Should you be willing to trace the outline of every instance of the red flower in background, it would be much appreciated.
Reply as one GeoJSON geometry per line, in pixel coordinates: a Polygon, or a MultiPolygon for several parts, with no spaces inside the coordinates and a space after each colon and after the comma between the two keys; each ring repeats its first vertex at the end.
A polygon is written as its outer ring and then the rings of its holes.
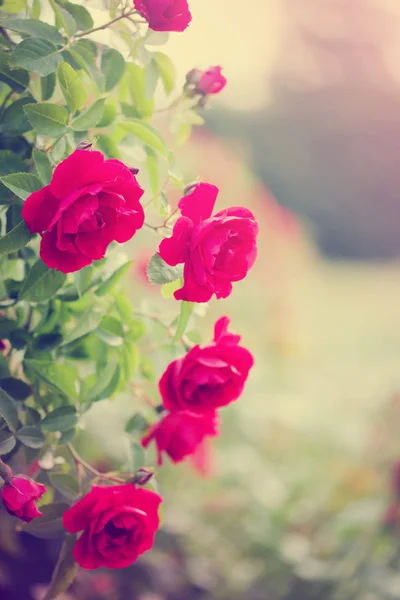
{"type": "Polygon", "coordinates": [[[191,13],[190,13],[187,0],[134,0],[134,5],[135,9],[142,13],[148,22],[149,28],[155,31],[180,32],[184,31],[191,21],[191,13]]]}
{"type": "Polygon", "coordinates": [[[232,282],[242,280],[255,261],[257,253],[256,239],[258,232],[258,226],[253,215],[248,209],[241,207],[234,207],[223,210],[211,216],[218,193],[218,187],[207,183],[200,183],[192,188],[191,192],[180,200],[178,205],[182,215],[175,224],[172,237],[162,240],[159,249],[159,255],[170,267],[184,262],[184,285],[174,293],[175,299],[196,302],[207,302],[215,294],[217,298],[227,298],[232,291],[232,282]]]}
{"type": "Polygon", "coordinates": [[[3,504],[7,512],[28,523],[35,518],[43,515],[37,508],[35,503],[46,491],[45,486],[32,480],[27,477],[16,475],[8,479],[2,488],[0,493],[3,504]]]}
{"type": "Polygon", "coordinates": [[[42,237],[40,255],[48,267],[57,269],[65,273],[74,272],[104,257],[108,246],[113,240],[122,243],[128,241],[144,223],[144,212],[139,200],[143,193],[135,177],[121,161],[113,159],[106,160],[100,151],[76,150],[56,167],[50,184],[30,195],[26,200],[22,210],[22,215],[31,233],[40,233],[42,237]]]}
{"type": "Polygon", "coordinates": [[[213,410],[227,405],[241,396],[250,369],[253,365],[254,361],[252,354],[245,348],[240,346],[240,336],[229,333],[227,329],[229,322],[228,317],[221,317],[215,325],[214,343],[203,347],[196,345],[185,356],[170,363],[160,381],[159,386],[164,408],[171,411],[182,410],[189,410],[193,412],[201,412],[213,410]]]}
{"type": "Polygon", "coordinates": [[[71,533],[83,532],[74,547],[73,554],[75,560],[85,569],[95,569],[100,567],[115,568],[123,568],[129,566],[142,554],[152,547],[155,533],[159,526],[159,520],[158,511],[162,498],[153,491],[142,488],[136,488],[132,482],[124,485],[114,486],[93,486],[90,492],[64,513],[63,520],[64,528],[71,533]]]}
{"type": "Polygon", "coordinates": [[[154,440],[156,444],[158,455],[158,464],[162,465],[162,453],[165,452],[173,462],[178,463],[188,456],[194,454],[206,437],[218,435],[218,417],[216,412],[210,411],[201,414],[185,410],[167,414],[157,423],[151,427],[148,433],[142,440],[143,447],[146,447],[154,440]]]}
{"type": "Polygon", "coordinates": [[[204,95],[210,95],[217,94],[223,90],[227,83],[227,79],[222,75],[220,66],[211,67],[211,68],[204,72],[199,70],[199,77],[196,83],[195,91],[196,91],[204,95]]]}

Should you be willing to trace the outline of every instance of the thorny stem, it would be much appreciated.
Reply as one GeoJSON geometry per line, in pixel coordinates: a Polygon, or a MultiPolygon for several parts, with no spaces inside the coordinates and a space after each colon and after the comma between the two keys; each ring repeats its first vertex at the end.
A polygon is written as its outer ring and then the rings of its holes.
{"type": "Polygon", "coordinates": [[[119,16],[104,24],[100,26],[92,28],[74,36],[76,38],[78,38],[86,36],[95,32],[100,31],[106,29],[110,26],[119,21],[125,18],[128,18],[137,11],[134,10],[136,9],[132,9],[128,12],[124,12],[119,16]]]}
{"type": "MultiPolygon", "coordinates": [[[[97,470],[93,467],[80,456],[70,442],[66,444],[70,452],[76,463],[80,464],[84,468],[91,473],[96,476],[96,478],[110,481],[118,483],[125,483],[125,480],[111,476],[109,473],[102,473],[97,470]]],[[[131,474],[126,476],[131,477],[131,474]]]]}

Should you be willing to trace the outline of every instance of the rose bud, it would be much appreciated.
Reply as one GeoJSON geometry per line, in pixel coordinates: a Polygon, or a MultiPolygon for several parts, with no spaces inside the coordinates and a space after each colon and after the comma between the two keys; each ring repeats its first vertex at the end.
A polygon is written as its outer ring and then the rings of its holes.
{"type": "Polygon", "coordinates": [[[146,447],[154,440],[156,445],[158,456],[158,464],[162,465],[162,453],[165,452],[173,462],[178,463],[188,456],[193,455],[207,436],[214,436],[218,435],[218,417],[216,412],[210,411],[202,414],[191,412],[186,410],[167,414],[159,422],[152,426],[147,434],[142,440],[142,446],[146,447]]]}
{"type": "Polygon", "coordinates": [[[16,475],[7,480],[0,493],[3,504],[8,513],[14,515],[25,522],[29,522],[35,518],[43,515],[37,508],[35,503],[46,491],[45,486],[36,482],[29,478],[22,475],[16,475]]]}
{"type": "Polygon", "coordinates": [[[227,83],[226,78],[222,75],[221,71],[221,67],[216,66],[211,68],[204,72],[202,72],[199,78],[196,83],[195,92],[199,93],[203,95],[212,95],[217,94],[223,90],[227,83]]]}
{"type": "Polygon", "coordinates": [[[163,240],[160,245],[158,252],[161,258],[170,266],[184,263],[183,287],[174,292],[174,298],[191,302],[208,302],[214,294],[218,298],[226,298],[232,293],[232,283],[244,279],[255,261],[257,254],[256,240],[258,232],[258,225],[252,213],[247,208],[235,207],[225,209],[212,216],[212,212],[218,195],[218,187],[207,183],[199,183],[185,196],[178,203],[182,215],[175,223],[172,236],[163,240]]]}
{"type": "Polygon", "coordinates": [[[136,10],[140,12],[148,22],[149,28],[155,31],[177,32],[181,32],[185,30],[191,21],[191,13],[190,13],[187,0],[134,0],[133,4],[136,10]]]}
{"type": "Polygon", "coordinates": [[[144,212],[139,200],[144,192],[127,166],[117,159],[105,159],[101,151],[75,150],[71,155],[60,163],[54,171],[50,184],[33,193],[26,199],[22,209],[22,216],[31,233],[41,233],[40,257],[47,266],[66,273],[77,271],[97,260],[103,258],[110,243],[114,241],[121,243],[129,241],[144,222],[144,212]]]}
{"type": "Polygon", "coordinates": [[[133,483],[135,483],[138,485],[144,485],[150,481],[154,475],[154,471],[145,468],[141,468],[136,471],[136,472],[133,479],[133,483]]]}
{"type": "Polygon", "coordinates": [[[132,482],[123,485],[113,486],[93,486],[90,492],[64,513],[63,518],[64,528],[71,533],[83,532],[74,547],[73,554],[75,561],[82,567],[86,569],[96,569],[101,567],[112,568],[123,568],[129,566],[142,554],[152,547],[154,540],[155,533],[159,526],[159,520],[158,511],[162,498],[153,491],[143,488],[137,488],[132,482]]]}
{"type": "Polygon", "coordinates": [[[173,411],[186,409],[195,412],[202,412],[216,409],[229,404],[239,398],[242,392],[250,370],[254,362],[252,354],[245,348],[239,345],[240,336],[229,333],[227,329],[229,322],[228,317],[222,317],[215,324],[214,342],[207,346],[194,346],[185,356],[170,363],[158,384],[164,408],[173,411]]]}

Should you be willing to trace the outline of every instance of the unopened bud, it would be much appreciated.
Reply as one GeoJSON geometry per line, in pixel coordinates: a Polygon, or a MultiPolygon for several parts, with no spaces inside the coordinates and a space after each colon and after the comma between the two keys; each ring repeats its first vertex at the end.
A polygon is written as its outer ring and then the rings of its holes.
{"type": "Polygon", "coordinates": [[[77,148],[81,150],[88,150],[92,148],[92,142],[83,140],[78,144],[77,148]]]}
{"type": "Polygon", "coordinates": [[[136,472],[132,482],[138,485],[144,485],[150,481],[150,480],[154,475],[154,471],[151,470],[146,468],[141,468],[136,472]]]}
{"type": "Polygon", "coordinates": [[[139,173],[139,169],[137,168],[129,168],[129,172],[130,171],[132,175],[135,175],[139,173]]]}

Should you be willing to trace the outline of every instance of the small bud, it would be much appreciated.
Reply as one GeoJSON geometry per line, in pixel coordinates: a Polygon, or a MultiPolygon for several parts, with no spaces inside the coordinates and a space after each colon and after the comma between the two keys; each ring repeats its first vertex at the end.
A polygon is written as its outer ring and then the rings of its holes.
{"type": "Polygon", "coordinates": [[[139,173],[139,169],[135,168],[129,168],[129,172],[130,171],[132,175],[135,175],[139,173]]]}
{"type": "Polygon", "coordinates": [[[144,485],[150,481],[150,480],[154,475],[154,471],[151,470],[146,468],[140,468],[135,474],[134,478],[133,479],[133,483],[135,483],[138,485],[144,485]]]}
{"type": "Polygon", "coordinates": [[[198,185],[198,183],[194,183],[189,185],[184,188],[184,196],[186,196],[192,193],[198,185]]]}
{"type": "Polygon", "coordinates": [[[198,69],[191,69],[186,75],[186,84],[189,85],[196,85],[200,79],[202,75],[202,71],[198,69]]]}
{"type": "Polygon", "coordinates": [[[81,141],[78,145],[77,148],[81,150],[90,150],[92,147],[92,142],[83,140],[85,141],[81,141]]]}

